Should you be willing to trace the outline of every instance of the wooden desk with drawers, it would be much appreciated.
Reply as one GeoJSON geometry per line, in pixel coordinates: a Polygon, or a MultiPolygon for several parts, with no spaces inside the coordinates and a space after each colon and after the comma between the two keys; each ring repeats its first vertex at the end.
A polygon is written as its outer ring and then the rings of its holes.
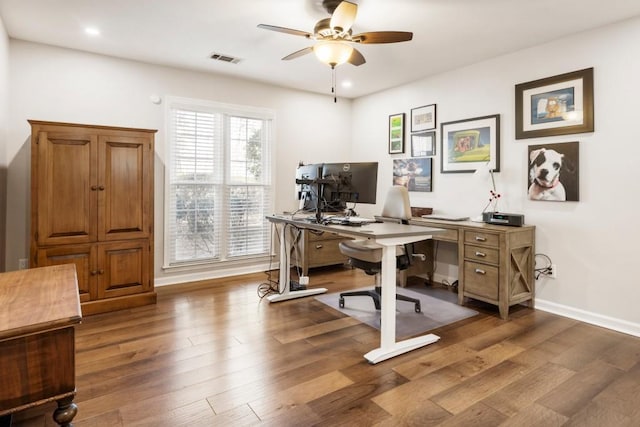
{"type": "MultiPolygon", "coordinates": [[[[512,227],[465,221],[430,220],[414,217],[409,224],[440,228],[447,230],[443,233],[434,234],[432,240],[453,242],[457,244],[459,273],[458,298],[460,304],[464,304],[464,298],[467,297],[497,305],[502,319],[508,319],[509,306],[525,302],[533,308],[535,293],[534,269],[535,265],[535,226],[527,225],[520,227],[512,227]]],[[[434,270],[431,266],[430,278],[434,270]]]]}

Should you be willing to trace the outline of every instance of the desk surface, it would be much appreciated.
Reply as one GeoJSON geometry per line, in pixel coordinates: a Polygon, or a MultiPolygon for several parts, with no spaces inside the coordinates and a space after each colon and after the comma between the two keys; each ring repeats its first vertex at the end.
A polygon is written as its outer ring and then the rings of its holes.
{"type": "Polygon", "coordinates": [[[78,293],[75,265],[69,264],[8,272],[0,274],[0,300],[4,309],[0,310],[0,341],[14,337],[38,332],[44,329],[53,329],[81,322],[81,312],[78,293]]]}
{"type": "Polygon", "coordinates": [[[291,215],[271,215],[266,218],[273,222],[279,222],[286,223],[303,228],[337,233],[345,236],[371,239],[392,238],[428,235],[436,234],[445,231],[441,229],[419,225],[411,225],[388,222],[363,224],[359,226],[351,226],[332,224],[320,224],[306,220],[302,218],[291,217],[291,215]]]}

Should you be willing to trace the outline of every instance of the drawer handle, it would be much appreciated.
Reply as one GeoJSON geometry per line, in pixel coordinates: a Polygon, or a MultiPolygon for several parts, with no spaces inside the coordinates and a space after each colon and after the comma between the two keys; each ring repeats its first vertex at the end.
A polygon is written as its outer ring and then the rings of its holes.
{"type": "Polygon", "coordinates": [[[486,254],[481,252],[476,251],[475,254],[475,256],[480,257],[486,257],[486,254]]]}
{"type": "Polygon", "coordinates": [[[314,247],[317,249],[321,249],[323,246],[322,244],[318,244],[314,247]]]}
{"type": "Polygon", "coordinates": [[[486,241],[486,238],[480,236],[476,236],[475,239],[477,241],[483,242],[486,241]]]}
{"type": "Polygon", "coordinates": [[[483,275],[487,274],[486,273],[486,271],[481,269],[476,268],[475,271],[475,273],[483,275]]]}
{"type": "Polygon", "coordinates": [[[92,270],[91,272],[90,270],[90,275],[93,276],[97,275],[98,273],[98,271],[96,270],[92,270]]]}

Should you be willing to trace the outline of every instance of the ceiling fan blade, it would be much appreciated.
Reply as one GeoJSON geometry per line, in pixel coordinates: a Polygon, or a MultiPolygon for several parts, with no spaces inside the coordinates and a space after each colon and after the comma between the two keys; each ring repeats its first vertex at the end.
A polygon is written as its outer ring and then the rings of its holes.
{"type": "Polygon", "coordinates": [[[299,30],[282,27],[271,25],[263,24],[259,24],[258,27],[264,29],[293,35],[302,36],[308,38],[312,38],[313,35],[307,32],[299,30]]]}
{"type": "Polygon", "coordinates": [[[364,64],[366,61],[364,57],[361,52],[354,48],[352,53],[348,61],[351,65],[358,66],[364,64]]]}
{"type": "Polygon", "coordinates": [[[357,13],[357,4],[347,1],[342,1],[336,8],[332,15],[330,22],[330,27],[335,30],[341,33],[347,32],[352,26],[355,20],[357,13]]]}
{"type": "Polygon", "coordinates": [[[313,47],[307,47],[292,53],[282,58],[282,60],[291,60],[307,54],[313,51],[313,47]]]}
{"type": "Polygon", "coordinates": [[[377,32],[368,32],[357,34],[352,36],[352,41],[365,44],[371,44],[392,43],[408,41],[412,40],[413,34],[412,32],[390,31],[379,31],[377,32]]]}

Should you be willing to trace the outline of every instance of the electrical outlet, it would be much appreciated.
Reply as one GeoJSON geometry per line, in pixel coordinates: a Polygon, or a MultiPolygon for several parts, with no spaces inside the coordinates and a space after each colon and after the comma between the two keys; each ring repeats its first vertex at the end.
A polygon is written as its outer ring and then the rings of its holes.
{"type": "Polygon", "coordinates": [[[550,268],[551,268],[551,270],[549,276],[550,278],[555,279],[557,278],[557,266],[556,264],[552,264],[550,268]]]}
{"type": "Polygon", "coordinates": [[[19,259],[18,267],[20,271],[21,270],[28,269],[28,259],[26,258],[21,258],[23,259],[19,259]]]}

